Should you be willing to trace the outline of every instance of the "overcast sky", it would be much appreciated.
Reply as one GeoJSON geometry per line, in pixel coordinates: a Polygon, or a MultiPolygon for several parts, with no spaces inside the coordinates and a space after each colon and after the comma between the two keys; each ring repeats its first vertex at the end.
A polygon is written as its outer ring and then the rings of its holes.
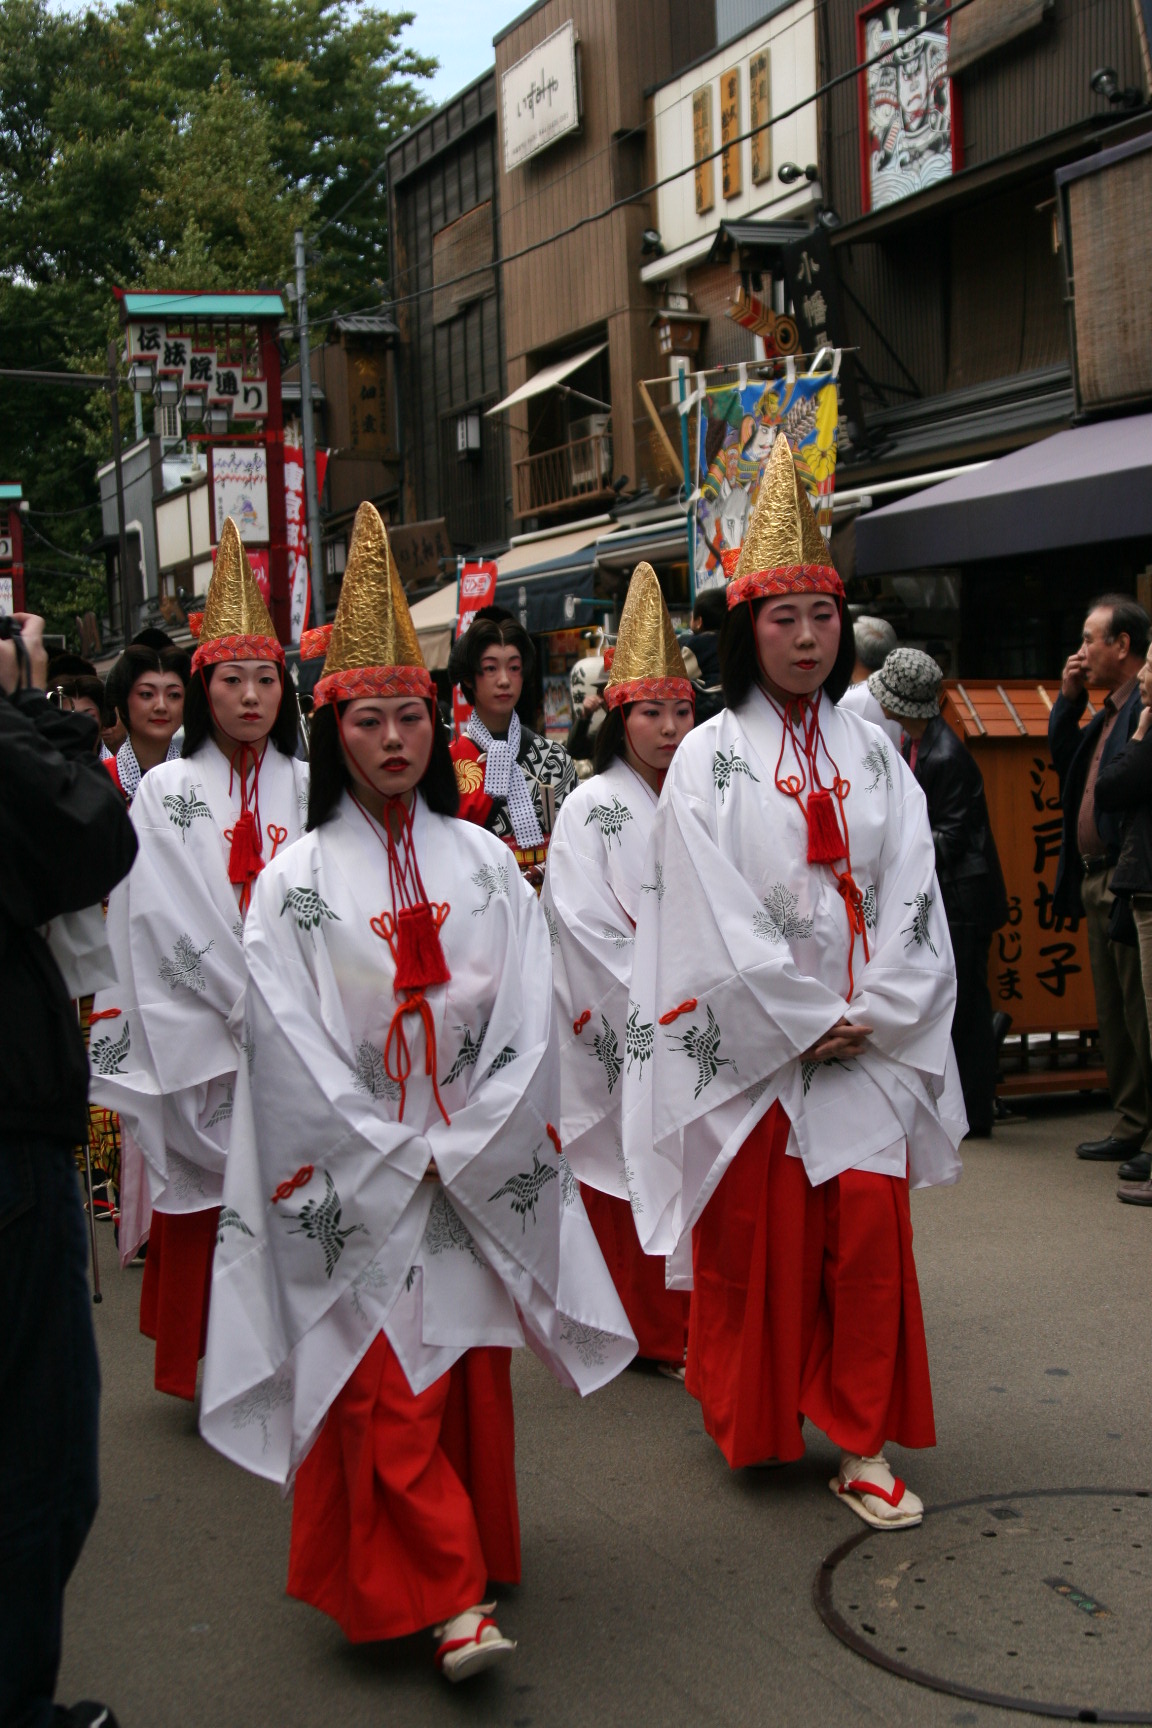
{"type": "Polygon", "coordinates": [[[440,62],[440,70],[428,88],[431,99],[439,105],[473,80],[494,63],[493,34],[523,9],[524,0],[500,0],[497,5],[485,0],[435,0],[434,4],[421,5],[419,0],[405,0],[416,15],[414,22],[404,33],[403,40],[418,52],[435,56],[440,62]]]}

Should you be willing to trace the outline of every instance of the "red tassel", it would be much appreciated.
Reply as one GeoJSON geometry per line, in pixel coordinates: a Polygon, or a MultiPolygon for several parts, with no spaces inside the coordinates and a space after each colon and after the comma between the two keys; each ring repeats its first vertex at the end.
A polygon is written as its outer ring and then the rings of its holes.
{"type": "Polygon", "coordinates": [[[409,907],[401,907],[397,915],[397,943],[395,991],[420,990],[449,981],[451,976],[442,951],[437,921],[432,908],[426,901],[409,907]]]}
{"type": "Polygon", "coordinates": [[[808,863],[833,863],[846,857],[846,849],[831,794],[826,790],[815,788],[808,799],[807,817],[809,836],[808,863]]]}
{"type": "Polygon", "coordinates": [[[230,883],[241,885],[249,885],[265,866],[261,853],[261,837],[252,812],[246,809],[240,816],[233,827],[228,869],[230,883]]]}

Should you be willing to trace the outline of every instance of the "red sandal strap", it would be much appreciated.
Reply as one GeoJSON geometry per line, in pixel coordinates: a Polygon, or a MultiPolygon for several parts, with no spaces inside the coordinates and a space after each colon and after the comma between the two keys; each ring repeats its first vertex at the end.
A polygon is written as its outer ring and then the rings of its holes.
{"type": "Polygon", "coordinates": [[[884,1501],[894,1509],[898,1507],[906,1491],[906,1485],[903,1480],[897,1477],[894,1481],[892,1490],[888,1490],[879,1485],[872,1484],[860,1479],[854,1479],[849,1482],[840,1484],[839,1491],[841,1495],[849,1493],[870,1494],[884,1501]]]}
{"type": "Polygon", "coordinates": [[[481,1641],[481,1635],[487,1628],[492,1627],[498,1630],[495,1620],[490,1616],[482,1619],[479,1624],[474,1635],[445,1641],[437,1649],[435,1659],[437,1666],[442,1665],[443,1657],[457,1650],[474,1644],[479,1645],[481,1641]]]}

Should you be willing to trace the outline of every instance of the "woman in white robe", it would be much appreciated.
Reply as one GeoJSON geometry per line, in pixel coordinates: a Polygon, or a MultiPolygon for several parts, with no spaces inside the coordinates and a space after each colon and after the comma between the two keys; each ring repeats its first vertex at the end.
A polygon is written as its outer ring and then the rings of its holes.
{"type": "Polygon", "coordinates": [[[106,930],[119,982],[95,998],[90,1052],[93,1101],[119,1112],[122,1130],[120,1255],[125,1265],[148,1239],[141,1299],[141,1331],[156,1342],[156,1388],[192,1400],[206,1337],[208,1297],[241,1040],[241,1003],[244,989],[243,922],[258,872],[301,834],[306,810],[307,769],[295,759],[296,715],[293,687],[283,677],[283,654],[231,519],[223,529],[186,703],[184,756],[154,768],[143,778],[131,807],[140,847],[134,868],[110,898],[106,930]]]}
{"type": "Polygon", "coordinates": [[[727,710],[692,733],[674,758],[654,822],[646,874],[658,886],[640,904],[629,1018],[653,1055],[624,1074],[624,1151],[640,1206],[636,1223],[647,1251],[667,1256],[691,1240],[694,1280],[686,1385],[701,1401],[707,1426],[733,1467],[802,1456],[804,1416],[831,1436],[843,1454],[832,1490],[866,1521],[887,1530],[920,1522],[922,1503],[888,1468],[882,1445],[927,1446],[935,1441],[924,1329],[911,1243],[908,1187],[956,1180],[964,1118],[949,1038],[956,982],[923,794],[879,729],[833,705],[853,664],[851,631],[841,632],[842,592],[783,436],[779,436],[733,581],[722,647],[727,710]]]}
{"type": "Polygon", "coordinates": [[[353,1641],[398,1637],[438,1624],[437,1666],[456,1681],[511,1651],[483,1599],[489,1579],[516,1582],[520,1570],[509,1351],[526,1342],[563,1382],[588,1393],[620,1371],[636,1349],[561,1150],[546,923],[504,844],[480,828],[454,819],[459,797],[447,744],[378,513],[360,506],[313,720],[309,834],[261,876],[245,936],[247,1066],[240,1072],[216,1263],[200,1428],[211,1443],[244,1467],[295,1488],[289,1591],[334,1617],[353,1641]]]}
{"type": "Polygon", "coordinates": [[[645,878],[645,859],[660,790],[676,749],[694,725],[693,691],[654,570],[642,562],[631,579],[604,694],[608,714],[596,740],[595,774],[567,797],[554,831],[542,898],[553,944],[553,980],[561,1053],[562,1136],[566,1155],[581,1184],[585,1206],[636,1338],[640,1355],[682,1378],[688,1326],[688,1295],[667,1287],[664,1264],[641,1249],[632,1212],[642,1204],[630,1183],[620,1130],[624,1069],[645,1061],[647,1050],[628,1014],[635,927],[642,898],[656,890],[645,878]]]}

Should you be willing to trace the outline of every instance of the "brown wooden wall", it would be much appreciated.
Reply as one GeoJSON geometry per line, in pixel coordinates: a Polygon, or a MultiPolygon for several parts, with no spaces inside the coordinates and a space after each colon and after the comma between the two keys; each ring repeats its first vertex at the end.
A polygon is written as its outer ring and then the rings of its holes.
{"type": "Polygon", "coordinates": [[[496,150],[496,81],[488,74],[412,132],[389,155],[393,219],[393,292],[401,341],[399,421],[404,455],[404,511],[406,521],[446,518],[450,537],[460,550],[501,541],[508,533],[506,437],[500,423],[483,419],[481,460],[460,463],[455,452],[455,422],[458,411],[490,407],[504,390],[498,271],[477,279],[478,296],[438,323],[434,292],[434,237],[465,213],[490,202],[493,226],[498,234],[499,179],[496,150]]]}
{"type": "MultiPolygon", "coordinates": [[[[649,321],[657,302],[639,281],[641,234],[654,218],[647,204],[633,204],[517,259],[513,255],[599,212],[645,183],[645,88],[669,78],[682,65],[710,50],[710,9],[699,0],[548,0],[517,22],[496,42],[497,92],[501,73],[570,19],[578,34],[583,111],[582,130],[504,176],[501,146],[501,245],[508,389],[514,389],[557,351],[607,335],[609,343],[615,474],[638,482],[643,458],[632,429],[640,408],[635,382],[661,370],[649,321]]],[[[529,413],[512,414],[514,454],[524,447],[529,413]]]]}

